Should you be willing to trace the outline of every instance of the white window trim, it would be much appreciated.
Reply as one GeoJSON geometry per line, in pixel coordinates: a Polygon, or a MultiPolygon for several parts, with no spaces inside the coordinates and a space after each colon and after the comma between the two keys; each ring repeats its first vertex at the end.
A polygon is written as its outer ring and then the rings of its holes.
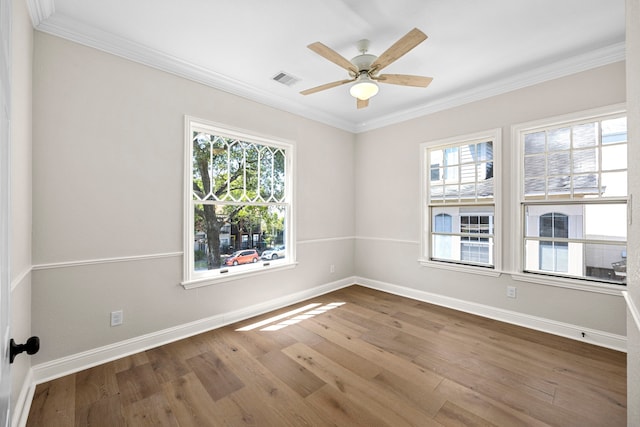
{"type": "Polygon", "coordinates": [[[522,133],[543,127],[547,128],[551,127],[571,124],[571,122],[578,122],[594,120],[602,120],[608,116],[613,116],[627,113],[625,102],[608,106],[522,123],[511,126],[512,158],[511,157],[512,176],[514,184],[511,188],[511,218],[515,219],[511,223],[511,236],[514,236],[515,245],[512,249],[508,272],[514,280],[572,289],[619,295],[621,291],[626,290],[626,286],[616,285],[576,278],[554,277],[541,274],[525,272],[523,262],[523,245],[522,245],[524,229],[521,207],[522,193],[521,184],[524,178],[524,169],[520,161],[523,149],[520,138],[522,133]]]}
{"type": "Polygon", "coordinates": [[[295,179],[295,143],[281,138],[276,138],[194,117],[185,115],[184,154],[184,192],[183,205],[184,210],[183,239],[183,280],[180,284],[186,289],[191,289],[255,276],[271,272],[294,268],[297,264],[296,252],[294,187],[295,179]],[[283,259],[261,263],[255,266],[234,271],[227,268],[198,274],[194,272],[193,245],[194,238],[193,231],[192,180],[192,126],[203,129],[212,134],[251,142],[284,148],[287,154],[286,159],[286,198],[289,202],[288,216],[284,219],[287,226],[285,234],[285,246],[287,250],[287,256],[283,259]]]}
{"type": "Polygon", "coordinates": [[[420,258],[418,260],[422,266],[489,276],[498,278],[502,273],[502,221],[501,217],[502,203],[501,195],[503,170],[501,161],[502,155],[502,128],[495,128],[474,133],[426,142],[420,144],[421,198],[420,258]],[[482,140],[489,140],[493,142],[494,211],[494,267],[492,268],[448,262],[434,261],[430,259],[430,218],[428,206],[428,183],[430,179],[430,168],[427,164],[427,149],[430,149],[468,142],[482,140]]]}

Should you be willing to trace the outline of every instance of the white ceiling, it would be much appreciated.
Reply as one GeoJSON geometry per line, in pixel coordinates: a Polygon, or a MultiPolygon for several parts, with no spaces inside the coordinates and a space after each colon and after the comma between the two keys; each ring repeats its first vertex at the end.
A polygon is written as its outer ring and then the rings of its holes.
{"type": "Polygon", "coordinates": [[[371,129],[572,73],[623,60],[625,31],[624,0],[216,0],[28,0],[34,25],[37,29],[94,47],[189,78],[244,97],[354,132],[371,129]],[[357,110],[346,85],[307,96],[300,95],[299,91],[325,83],[348,78],[348,72],[305,48],[309,44],[319,40],[348,59],[358,54],[355,43],[362,38],[371,40],[370,53],[378,55],[415,26],[430,37],[383,72],[430,76],[435,79],[427,89],[383,84],[366,109],[357,110]],[[282,71],[301,79],[290,88],[271,79],[282,71]]]}

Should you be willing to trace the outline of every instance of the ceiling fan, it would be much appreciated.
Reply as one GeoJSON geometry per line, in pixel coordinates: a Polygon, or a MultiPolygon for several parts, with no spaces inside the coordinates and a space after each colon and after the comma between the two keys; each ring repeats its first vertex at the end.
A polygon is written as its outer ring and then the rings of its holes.
{"type": "Polygon", "coordinates": [[[349,61],[335,51],[320,42],[316,42],[306,46],[311,50],[319,55],[345,69],[349,72],[350,78],[329,83],[301,91],[301,95],[307,95],[353,82],[349,93],[356,98],[358,109],[368,107],[369,99],[378,93],[378,87],[377,82],[407,86],[420,87],[427,87],[434,78],[420,76],[400,74],[378,74],[381,70],[401,57],[422,42],[428,38],[420,29],[414,28],[401,38],[378,57],[367,53],[369,46],[369,41],[365,39],[358,42],[357,47],[361,54],[349,61]]]}

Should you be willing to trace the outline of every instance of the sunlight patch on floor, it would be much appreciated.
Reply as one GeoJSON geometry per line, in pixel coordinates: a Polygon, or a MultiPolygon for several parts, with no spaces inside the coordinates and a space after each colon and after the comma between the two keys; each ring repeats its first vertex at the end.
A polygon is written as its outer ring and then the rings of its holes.
{"type": "Polygon", "coordinates": [[[312,303],[305,306],[252,324],[241,328],[236,329],[236,331],[248,331],[260,328],[266,325],[270,325],[259,330],[263,331],[276,331],[308,319],[326,312],[346,304],[345,302],[334,302],[323,305],[320,303],[312,303]]]}

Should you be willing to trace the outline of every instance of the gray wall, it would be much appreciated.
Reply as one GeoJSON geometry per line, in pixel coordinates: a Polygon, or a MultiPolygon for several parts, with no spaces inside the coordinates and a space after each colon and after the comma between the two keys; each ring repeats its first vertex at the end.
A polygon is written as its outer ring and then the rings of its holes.
{"type": "Polygon", "coordinates": [[[40,363],[206,318],[330,283],[354,275],[354,188],[353,184],[354,135],[92,49],[36,31],[34,64],[33,209],[33,331],[42,337],[43,347],[33,362],[40,363]],[[297,268],[238,280],[192,290],[182,289],[182,257],[183,229],[184,114],[259,133],[296,142],[297,268]],[[109,312],[124,309],[124,325],[109,327],[109,312]],[[328,271],[331,264],[335,265],[335,274],[328,271]],[[117,257],[117,262],[103,262],[117,257]]]}
{"type": "Polygon", "coordinates": [[[497,128],[502,128],[502,165],[505,178],[503,190],[503,268],[505,272],[516,271],[510,264],[514,243],[509,234],[511,223],[511,150],[511,126],[520,123],[625,102],[625,63],[610,65],[530,87],[358,135],[356,146],[356,236],[356,274],[370,279],[479,304],[623,336],[626,332],[625,305],[621,295],[609,295],[512,280],[508,273],[496,278],[424,267],[417,262],[420,255],[420,176],[419,147],[420,143],[497,128]],[[518,287],[518,299],[506,298],[506,285],[518,287]]]}

